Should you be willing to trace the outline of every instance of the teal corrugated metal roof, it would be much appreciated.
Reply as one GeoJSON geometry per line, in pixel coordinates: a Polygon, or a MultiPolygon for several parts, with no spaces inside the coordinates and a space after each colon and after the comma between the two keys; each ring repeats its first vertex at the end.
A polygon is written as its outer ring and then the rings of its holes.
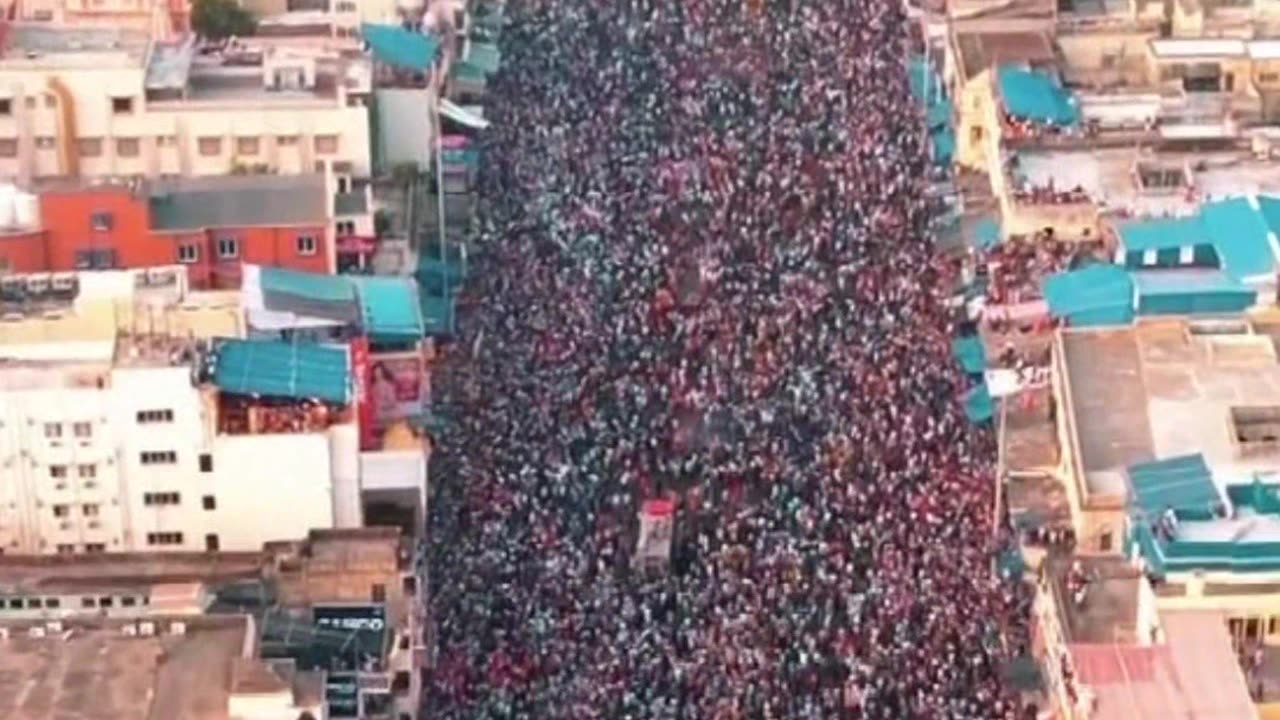
{"type": "Polygon", "coordinates": [[[1133,465],[1128,468],[1128,474],[1136,506],[1147,514],[1148,518],[1154,518],[1171,508],[1178,515],[1194,519],[1205,519],[1213,516],[1214,509],[1222,502],[1203,455],[1199,453],[1133,465]]]}
{"type": "Polygon", "coordinates": [[[218,345],[213,383],[223,391],[236,394],[303,399],[313,398],[345,405],[351,401],[352,391],[350,359],[346,348],[307,344],[297,344],[274,341],[226,340],[218,345]]]}
{"type": "Polygon", "coordinates": [[[1280,234],[1280,197],[1268,196],[1258,196],[1259,209],[1266,223],[1271,231],[1280,234]]]}
{"type": "Polygon", "coordinates": [[[1159,219],[1127,223],[1119,227],[1120,240],[1127,252],[1138,252],[1185,247],[1211,243],[1210,239],[1198,217],[1159,219]]]}
{"type": "Polygon", "coordinates": [[[1269,240],[1270,229],[1261,211],[1245,198],[1235,198],[1206,204],[1201,211],[1201,218],[1226,271],[1238,279],[1245,279],[1256,276],[1273,274],[1276,266],[1276,258],[1269,240]]]}
{"type": "Polygon", "coordinates": [[[965,409],[966,415],[970,421],[976,424],[988,421],[994,416],[994,402],[985,381],[970,392],[965,399],[965,409]]]}
{"type": "Polygon", "coordinates": [[[1068,92],[1050,76],[1042,72],[1003,65],[998,71],[998,82],[1005,109],[1012,115],[1022,119],[1068,127],[1078,125],[1080,121],[1080,113],[1075,101],[1068,92]]]}
{"type": "Polygon", "coordinates": [[[442,298],[436,295],[422,294],[421,299],[422,314],[427,335],[452,335],[455,330],[455,304],[452,297],[442,298]]]}
{"type": "Polygon", "coordinates": [[[1074,326],[1118,325],[1131,322],[1134,315],[1133,281],[1129,273],[1120,267],[1109,265],[1093,265],[1082,269],[1058,274],[1047,279],[1044,284],[1044,294],[1052,315],[1067,318],[1074,326]]]}
{"type": "Polygon", "coordinates": [[[340,303],[357,301],[355,288],[346,276],[341,276],[302,272],[270,267],[262,267],[260,273],[260,282],[264,293],[280,293],[316,301],[340,303]]]}
{"type": "Polygon", "coordinates": [[[1255,291],[1221,270],[1168,270],[1138,271],[1131,273],[1140,296],[1153,295],[1195,293],[1222,294],[1242,294],[1252,297],[1256,295],[1255,291]]]}
{"type": "Polygon", "coordinates": [[[975,227],[974,240],[977,247],[983,249],[989,249],[1000,243],[1002,234],[1000,223],[995,218],[985,218],[975,227]]]}
{"type": "Polygon", "coordinates": [[[362,25],[361,32],[375,59],[382,63],[403,69],[418,71],[424,71],[433,65],[439,53],[440,41],[433,36],[407,30],[396,25],[367,24],[362,25]]]}
{"type": "Polygon", "coordinates": [[[404,342],[420,340],[424,335],[424,326],[417,283],[408,278],[375,276],[371,277],[352,277],[359,296],[363,325],[368,335],[376,342],[404,342]]]}

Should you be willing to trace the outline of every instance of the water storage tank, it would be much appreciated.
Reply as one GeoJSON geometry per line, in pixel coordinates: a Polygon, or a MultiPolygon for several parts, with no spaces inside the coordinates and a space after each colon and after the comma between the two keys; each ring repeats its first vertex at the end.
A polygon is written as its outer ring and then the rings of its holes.
{"type": "Polygon", "coordinates": [[[16,225],[23,228],[36,228],[40,226],[39,205],[39,197],[33,193],[19,192],[14,195],[13,202],[16,225]]]}

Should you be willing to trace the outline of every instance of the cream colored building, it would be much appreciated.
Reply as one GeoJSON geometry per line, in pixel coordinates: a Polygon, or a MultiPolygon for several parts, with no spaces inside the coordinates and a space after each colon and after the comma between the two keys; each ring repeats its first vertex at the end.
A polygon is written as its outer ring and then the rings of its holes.
{"type": "Polygon", "coordinates": [[[328,167],[337,177],[368,177],[370,169],[368,94],[371,80],[367,61],[304,49],[268,46],[243,53],[240,65],[231,57],[199,55],[192,41],[179,44],[155,42],[145,33],[116,29],[56,28],[31,24],[11,25],[8,50],[0,62],[0,177],[22,183],[56,177],[200,176],[252,171],[286,174],[308,173],[328,167]]]}

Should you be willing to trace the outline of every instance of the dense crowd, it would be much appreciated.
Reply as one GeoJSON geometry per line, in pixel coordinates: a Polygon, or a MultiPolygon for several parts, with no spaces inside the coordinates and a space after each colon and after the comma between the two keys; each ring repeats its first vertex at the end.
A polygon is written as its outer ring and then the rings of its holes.
{"type": "Polygon", "coordinates": [[[935,258],[929,240],[921,118],[908,93],[906,24],[898,0],[758,1],[648,0],[511,0],[502,39],[504,67],[491,85],[475,252],[458,337],[436,382],[437,411],[450,418],[432,460],[431,587],[438,653],[428,698],[430,717],[442,720],[692,718],[710,720],[857,718],[872,720],[1024,718],[1030,711],[999,680],[1006,659],[1026,648],[1026,591],[993,573],[993,438],[968,424],[960,407],[966,381],[950,359],[949,265],[935,258]],[[638,505],[659,496],[679,504],[670,569],[654,573],[633,566],[638,505]]]}

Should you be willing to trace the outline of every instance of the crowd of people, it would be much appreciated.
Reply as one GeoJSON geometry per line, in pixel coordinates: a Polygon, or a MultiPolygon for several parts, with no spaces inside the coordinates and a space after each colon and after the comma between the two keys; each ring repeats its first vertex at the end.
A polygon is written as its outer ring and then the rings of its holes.
{"type": "Polygon", "coordinates": [[[845,717],[872,720],[1027,718],[1036,712],[1000,681],[1007,660],[1027,649],[1028,592],[992,570],[1001,537],[993,529],[994,438],[966,421],[960,404],[968,383],[951,358],[953,265],[936,257],[928,237],[922,117],[907,88],[907,24],[897,0],[510,0],[502,39],[504,66],[490,87],[472,271],[461,299],[459,332],[433,382],[436,411],[445,418],[432,461],[429,573],[436,653],[427,702],[431,718],[790,720],[845,717]],[[671,565],[660,572],[634,565],[638,507],[654,497],[677,503],[671,565]]]}

